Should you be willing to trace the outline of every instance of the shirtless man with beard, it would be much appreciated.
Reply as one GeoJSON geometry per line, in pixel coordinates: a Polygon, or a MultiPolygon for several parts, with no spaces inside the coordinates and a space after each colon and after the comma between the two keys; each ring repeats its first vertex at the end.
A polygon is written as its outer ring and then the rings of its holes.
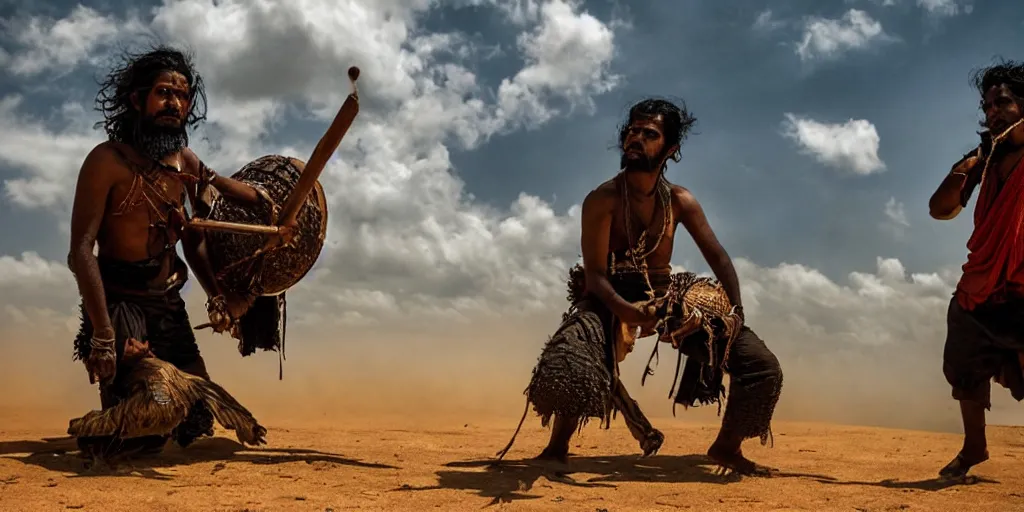
{"type": "MultiPolygon", "coordinates": [[[[743,474],[768,475],[770,470],[743,457],[741,442],[758,436],[765,443],[770,435],[770,424],[782,387],[782,370],[776,357],[752,330],[744,325],[739,282],[729,256],[718,241],[694,195],[684,188],[668,182],[664,175],[668,159],[679,160],[680,147],[695,119],[684,109],[664,100],[648,99],[633,105],[619,133],[622,171],[590,192],[582,203],[582,264],[569,271],[570,309],[563,317],[563,323],[546,344],[527,391],[528,403],[533,403],[544,424],[554,417],[550,442],[538,458],[567,463],[571,436],[592,416],[609,422],[612,410],[620,412],[645,456],[657,453],[665,437],[650,423],[618,377],[618,365],[632,349],[629,332],[650,336],[665,313],[649,307],[653,299],[679,293],[678,282],[693,282],[693,273],[673,273],[671,263],[677,227],[681,224],[694,241],[720,283],[712,286],[727,296],[728,308],[718,317],[732,326],[730,340],[718,339],[684,343],[681,347],[714,346],[712,362],[701,362],[698,351],[680,348],[689,357],[675,403],[685,404],[718,402],[721,392],[721,368],[725,366],[730,376],[729,395],[721,430],[706,454],[722,466],[743,474]]],[[[503,457],[513,442],[498,454],[503,457]]]]}
{"type": "MultiPolygon", "coordinates": [[[[196,207],[196,199],[209,192],[208,187],[251,205],[264,199],[253,187],[213,173],[188,147],[188,130],[205,119],[205,95],[202,80],[187,55],[171,47],[158,47],[139,55],[126,54],[123,64],[107,76],[96,99],[108,140],[93,148],[82,163],[74,196],[68,264],[76,279],[82,303],[82,324],[75,342],[75,357],[84,361],[91,383],[99,383],[102,409],[108,409],[128,395],[118,371],[126,340],[147,341],[155,356],[186,372],[209,380],[180,292],[192,269],[209,298],[207,305],[212,318],[239,318],[247,309],[251,299],[221,292],[206,258],[200,236],[184,229],[189,215],[184,208],[187,196],[196,207]],[[187,266],[175,249],[180,239],[187,266]]],[[[121,440],[105,436],[78,439],[81,449],[96,454],[161,451],[169,436],[152,436],[121,440]]],[[[183,447],[203,435],[212,435],[213,417],[203,403],[195,403],[184,423],[170,435],[183,447]]]]}

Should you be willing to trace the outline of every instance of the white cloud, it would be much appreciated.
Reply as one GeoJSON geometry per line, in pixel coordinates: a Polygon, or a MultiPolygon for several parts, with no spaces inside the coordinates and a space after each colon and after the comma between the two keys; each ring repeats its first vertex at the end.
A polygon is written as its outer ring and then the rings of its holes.
{"type": "Polygon", "coordinates": [[[834,59],[851,50],[858,50],[866,48],[872,43],[885,41],[891,39],[885,33],[881,24],[865,12],[857,9],[850,9],[839,19],[832,19],[817,17],[810,17],[805,21],[803,37],[795,46],[795,51],[802,61],[809,61],[834,59]]]}
{"type": "Polygon", "coordinates": [[[904,204],[901,202],[897,202],[895,198],[891,197],[888,201],[885,206],[884,212],[887,218],[894,223],[901,226],[908,227],[910,225],[906,215],[904,204]]]}
{"type": "Polygon", "coordinates": [[[8,255],[0,256],[0,288],[9,291],[13,289],[19,289],[24,291],[36,289],[40,287],[61,287],[73,283],[73,278],[66,265],[46,260],[40,257],[38,253],[29,251],[21,254],[20,259],[8,255]]]}
{"type": "Polygon", "coordinates": [[[73,276],[65,264],[44,259],[37,252],[27,251],[16,257],[8,255],[0,256],[0,293],[8,299],[0,304],[0,325],[10,328],[30,328],[33,333],[41,337],[50,336],[66,336],[78,328],[78,309],[76,286],[73,276]]]}
{"type": "Polygon", "coordinates": [[[522,25],[539,19],[541,8],[541,2],[536,0],[467,0],[472,4],[480,5],[483,4],[491,4],[503,11],[509,18],[514,23],[522,25]]]}
{"type": "Polygon", "coordinates": [[[955,0],[916,0],[917,5],[932,15],[948,17],[949,16],[955,16],[960,13],[970,14],[973,9],[973,5],[969,4],[961,5],[955,0]]]}
{"type": "Polygon", "coordinates": [[[878,257],[875,273],[850,272],[847,285],[834,282],[818,271],[802,265],[784,263],[774,267],[762,267],[743,259],[737,259],[736,266],[740,279],[745,308],[752,317],[752,326],[761,325],[789,336],[811,335],[817,339],[814,347],[807,347],[808,351],[843,348],[852,348],[915,340],[924,343],[941,338],[945,328],[944,317],[951,292],[955,284],[955,273],[951,271],[908,275],[900,260],[878,257]],[[920,336],[923,330],[928,336],[920,336]]]}
{"type": "Polygon", "coordinates": [[[885,216],[885,220],[879,226],[882,231],[887,233],[896,239],[900,240],[904,239],[910,224],[906,213],[904,204],[891,197],[884,206],[883,212],[885,216]]]}
{"type": "Polygon", "coordinates": [[[757,31],[766,32],[771,32],[785,26],[787,22],[775,18],[771,9],[767,9],[758,14],[753,24],[753,29],[757,31]]]}
{"type": "Polygon", "coordinates": [[[521,33],[516,42],[523,52],[527,65],[512,78],[502,81],[498,91],[500,116],[512,122],[519,121],[534,124],[545,122],[559,113],[544,104],[544,98],[554,94],[563,96],[572,105],[580,104],[592,108],[591,96],[608,92],[617,85],[619,77],[608,73],[608,66],[614,54],[613,33],[609,27],[589,14],[575,12],[573,4],[567,2],[555,1],[546,3],[540,8],[540,23],[534,31],[521,33]]]}
{"type": "Polygon", "coordinates": [[[91,131],[83,106],[74,103],[66,104],[54,114],[60,129],[50,130],[43,121],[20,113],[19,108],[23,101],[21,96],[0,97],[0,161],[21,171],[27,176],[6,180],[4,184],[6,196],[16,204],[25,207],[52,207],[63,213],[70,213],[70,205],[76,174],[85,156],[101,138],[91,131]]]}
{"type": "Polygon", "coordinates": [[[24,48],[5,64],[14,75],[29,76],[52,70],[68,70],[82,61],[89,59],[97,48],[129,35],[143,32],[143,28],[135,19],[119,20],[114,17],[101,14],[92,8],[77,4],[66,18],[35,17],[0,20],[0,24],[17,45],[24,48]]]}
{"type": "MultiPolygon", "coordinates": [[[[307,159],[316,140],[305,140],[290,148],[273,142],[274,128],[284,111],[310,113],[319,124],[332,117],[348,91],[347,67],[360,65],[361,113],[321,178],[330,202],[328,244],[314,273],[292,294],[309,321],[368,323],[400,312],[457,320],[505,311],[539,311],[564,295],[564,274],[577,257],[579,211],[557,212],[539,198],[523,195],[504,212],[475,203],[452,172],[448,149],[453,141],[471,149],[495,134],[543,123],[556,115],[591,106],[591,97],[614,88],[618,79],[608,69],[615,52],[612,25],[581,11],[576,2],[553,0],[537,3],[536,17],[525,18],[516,42],[525,65],[493,91],[480,84],[471,67],[476,44],[461,33],[424,34],[417,22],[433,2],[350,0],[340,3],[323,0],[260,2],[182,0],[156,8],[149,30],[191,46],[208,86],[209,122],[192,140],[198,155],[225,174],[261,155],[276,152],[307,159]]],[[[57,130],[23,112],[16,98],[9,98],[0,114],[6,136],[0,143],[0,158],[27,176],[6,182],[8,193],[24,206],[61,208],[73,190],[75,173],[89,148],[103,137],[76,117],[85,109],[68,106],[61,120],[78,119],[57,130]]]]}
{"type": "Polygon", "coordinates": [[[867,175],[884,171],[886,167],[878,155],[880,138],[874,125],[868,121],[851,119],[841,124],[824,123],[790,113],[786,113],[782,125],[783,135],[797,142],[802,152],[813,155],[819,162],[838,168],[845,168],[859,175],[867,175]]]}
{"type": "MultiPolygon", "coordinates": [[[[969,15],[973,12],[974,6],[972,0],[913,0],[915,5],[925,11],[929,15],[936,17],[950,17],[962,14],[969,15]]],[[[886,7],[891,7],[908,3],[908,0],[870,0],[874,3],[886,7]]],[[[854,3],[863,0],[845,0],[849,3],[854,3]]]]}

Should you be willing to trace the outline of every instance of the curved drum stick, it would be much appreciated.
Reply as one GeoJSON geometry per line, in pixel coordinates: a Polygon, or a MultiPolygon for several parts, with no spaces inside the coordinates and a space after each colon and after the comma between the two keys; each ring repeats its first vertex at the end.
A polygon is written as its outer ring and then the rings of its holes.
{"type": "Polygon", "coordinates": [[[294,221],[306,199],[313,189],[316,182],[324,167],[337,148],[350,127],[359,110],[358,94],[356,82],[360,74],[360,68],[353,66],[348,69],[348,76],[352,85],[352,90],[339,110],[335,118],[315,148],[296,184],[282,208],[278,221],[278,227],[294,221]]]}
{"type": "MultiPolygon", "coordinates": [[[[191,220],[188,227],[193,229],[226,231],[228,232],[273,235],[280,233],[279,227],[294,220],[313,188],[324,167],[337,148],[350,127],[359,110],[358,93],[356,82],[360,74],[359,67],[353,66],[348,69],[348,76],[352,85],[352,90],[339,110],[335,118],[315,148],[294,188],[287,198],[279,215],[278,224],[274,226],[258,225],[196,218],[191,220]]],[[[271,240],[269,247],[275,244],[271,240]]]]}

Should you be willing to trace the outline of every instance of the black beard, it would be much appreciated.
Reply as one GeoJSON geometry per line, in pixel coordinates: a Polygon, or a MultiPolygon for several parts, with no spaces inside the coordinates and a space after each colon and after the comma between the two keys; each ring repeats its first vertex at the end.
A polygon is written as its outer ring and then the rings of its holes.
{"type": "Polygon", "coordinates": [[[151,120],[141,119],[137,124],[132,145],[141,155],[159,162],[165,157],[179,152],[186,148],[189,142],[187,132],[184,127],[166,127],[154,124],[151,120]]]}
{"type": "Polygon", "coordinates": [[[650,158],[646,154],[640,153],[632,157],[624,153],[620,158],[620,168],[621,168],[628,172],[653,172],[657,171],[655,161],[650,158]]]}

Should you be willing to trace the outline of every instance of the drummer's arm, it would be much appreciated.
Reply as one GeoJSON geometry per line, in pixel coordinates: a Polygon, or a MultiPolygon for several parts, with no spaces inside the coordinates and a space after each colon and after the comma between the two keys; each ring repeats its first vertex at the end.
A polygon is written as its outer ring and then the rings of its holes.
{"type": "Polygon", "coordinates": [[[256,189],[240,181],[227,177],[221,176],[202,162],[195,153],[187,149],[184,154],[191,168],[200,179],[199,189],[208,186],[213,186],[220,194],[245,203],[254,205],[260,202],[261,198],[256,189]]]}

